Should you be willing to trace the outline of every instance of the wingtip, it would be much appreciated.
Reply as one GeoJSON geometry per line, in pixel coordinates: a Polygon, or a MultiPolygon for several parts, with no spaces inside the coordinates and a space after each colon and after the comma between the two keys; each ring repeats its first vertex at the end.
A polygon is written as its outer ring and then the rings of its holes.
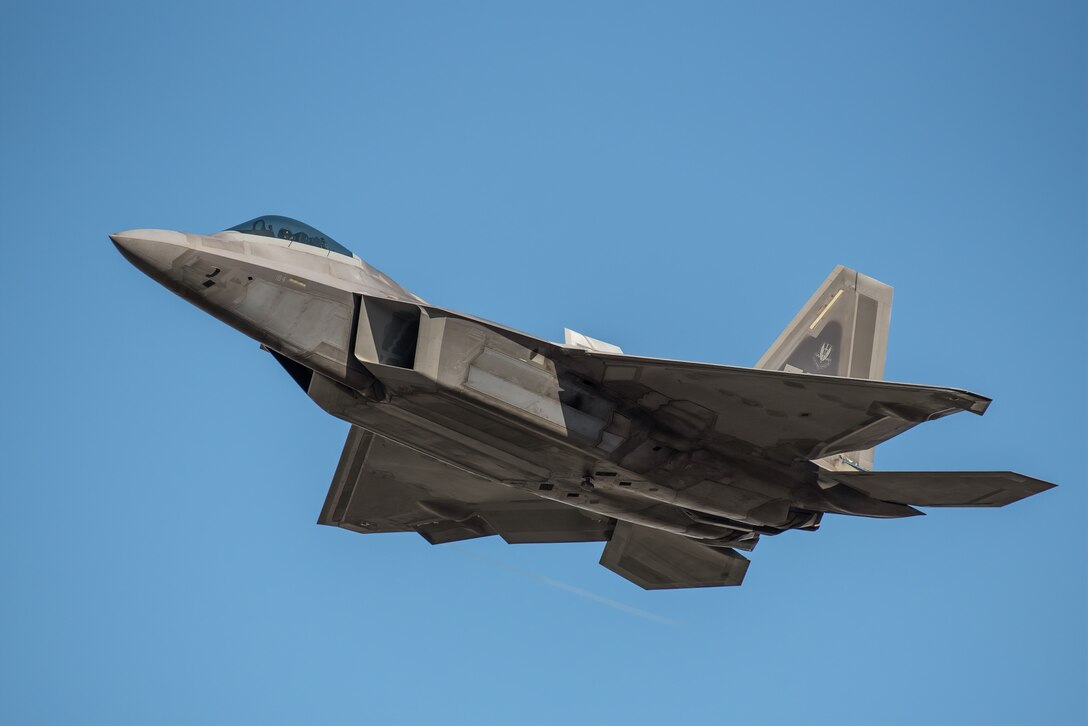
{"type": "Polygon", "coordinates": [[[992,399],[973,392],[960,389],[953,389],[955,403],[962,409],[980,416],[986,413],[992,401],[992,399]]]}
{"type": "Polygon", "coordinates": [[[992,399],[976,394],[972,394],[973,400],[968,409],[968,410],[977,415],[983,416],[992,402],[992,399]]]}

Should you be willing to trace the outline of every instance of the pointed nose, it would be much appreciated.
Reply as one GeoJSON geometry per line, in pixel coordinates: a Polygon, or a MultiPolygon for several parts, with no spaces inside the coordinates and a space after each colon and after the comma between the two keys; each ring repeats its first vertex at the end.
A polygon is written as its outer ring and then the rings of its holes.
{"type": "Polygon", "coordinates": [[[172,268],[173,264],[189,247],[186,234],[166,230],[146,229],[138,229],[110,234],[110,238],[123,256],[139,269],[149,275],[158,278],[172,268]]]}

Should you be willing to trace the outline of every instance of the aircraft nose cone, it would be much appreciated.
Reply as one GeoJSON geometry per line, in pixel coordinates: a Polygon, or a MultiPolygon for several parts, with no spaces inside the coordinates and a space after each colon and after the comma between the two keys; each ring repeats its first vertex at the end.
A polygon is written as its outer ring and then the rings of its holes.
{"type": "Polygon", "coordinates": [[[153,277],[158,277],[170,270],[175,260],[189,248],[184,234],[162,230],[141,229],[115,233],[109,236],[122,255],[140,270],[153,277]]]}

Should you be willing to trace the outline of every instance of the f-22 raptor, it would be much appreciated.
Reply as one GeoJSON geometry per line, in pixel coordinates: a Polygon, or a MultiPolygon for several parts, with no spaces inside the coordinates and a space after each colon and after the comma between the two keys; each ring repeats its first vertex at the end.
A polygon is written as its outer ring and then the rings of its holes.
{"type": "Polygon", "coordinates": [[[1012,472],[889,472],[872,470],[873,448],[920,423],[963,411],[982,415],[991,400],[964,390],[882,381],[892,299],[891,287],[842,266],[837,266],[753,369],[625,355],[618,347],[567,329],[564,343],[551,342],[472,316],[426,303],[320,231],[284,216],[262,216],[211,236],[144,228],[110,235],[120,252],[139,269],[188,301],[260,343],[319,407],[352,425],[318,522],[360,533],[416,532],[433,545],[498,534],[508,543],[605,542],[600,564],[646,589],[740,585],[750,562],[737,551],[752,551],[761,535],[817,530],[825,513],[894,519],[922,514],[916,507],[1000,507],[1054,486],[1012,472]]]}

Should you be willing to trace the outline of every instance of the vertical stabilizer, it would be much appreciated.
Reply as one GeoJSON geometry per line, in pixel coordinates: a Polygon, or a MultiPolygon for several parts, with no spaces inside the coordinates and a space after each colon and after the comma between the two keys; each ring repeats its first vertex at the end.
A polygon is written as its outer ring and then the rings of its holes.
{"type": "MultiPolygon", "coordinates": [[[[883,379],[892,301],[892,287],[839,265],[834,270],[755,366],[762,369],[878,380],[883,379]]],[[[816,462],[827,468],[845,470],[856,468],[872,469],[873,455],[872,449],[838,455],[816,462]]]]}

